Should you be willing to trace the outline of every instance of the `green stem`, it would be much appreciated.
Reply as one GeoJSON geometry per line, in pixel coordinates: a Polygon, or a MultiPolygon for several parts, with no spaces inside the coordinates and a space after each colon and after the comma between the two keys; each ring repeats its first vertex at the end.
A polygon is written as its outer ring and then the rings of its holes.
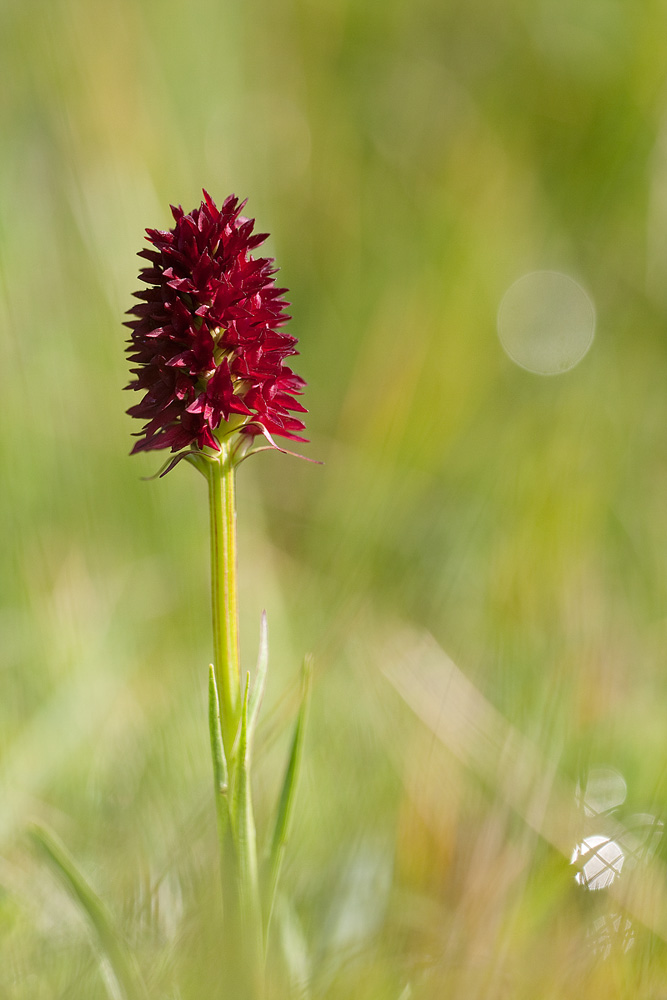
{"type": "Polygon", "coordinates": [[[211,551],[213,639],[215,672],[220,702],[222,737],[227,760],[231,760],[232,748],[240,717],[240,677],[238,628],[236,523],[234,467],[229,451],[229,445],[223,442],[220,451],[220,459],[206,464],[209,487],[211,551]]]}
{"type": "Polygon", "coordinates": [[[235,468],[229,442],[222,438],[219,457],[205,463],[209,488],[214,665],[213,676],[215,683],[210,683],[209,717],[218,812],[222,870],[223,894],[235,885],[236,901],[226,910],[228,922],[225,934],[225,961],[230,981],[230,994],[241,1000],[260,1000],[263,995],[263,969],[262,924],[258,883],[256,840],[250,788],[250,746],[248,728],[249,684],[247,679],[243,699],[240,685],[235,488],[235,468]],[[219,701],[219,723],[216,708],[216,687],[219,701]],[[230,789],[224,796],[220,793],[228,784],[230,789]],[[230,826],[231,838],[227,837],[227,818],[230,826]]]}

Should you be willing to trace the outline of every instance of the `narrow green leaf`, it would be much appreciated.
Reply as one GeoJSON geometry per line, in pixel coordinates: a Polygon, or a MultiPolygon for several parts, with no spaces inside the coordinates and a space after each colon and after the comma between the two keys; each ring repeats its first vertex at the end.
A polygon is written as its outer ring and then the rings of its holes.
{"type": "Polygon", "coordinates": [[[211,461],[207,457],[197,452],[192,451],[185,454],[185,459],[205,477],[203,478],[207,478],[207,464],[211,461]]]}
{"type": "Polygon", "coordinates": [[[312,973],[312,964],[305,933],[293,904],[285,893],[277,897],[275,908],[275,919],[283,957],[287,968],[290,980],[290,995],[296,1000],[311,1000],[310,982],[312,973]]]}
{"type": "Polygon", "coordinates": [[[291,749],[278,806],[268,865],[268,875],[266,909],[266,935],[267,935],[273,909],[283,861],[286,843],[289,835],[300,770],[312,675],[312,660],[308,655],[304,661],[302,675],[302,692],[301,703],[295,726],[291,749]]]}
{"type": "Polygon", "coordinates": [[[111,916],[106,906],[89,884],[68,851],[54,833],[39,825],[33,825],[30,830],[32,838],[91,924],[98,942],[102,959],[106,965],[107,976],[111,975],[116,982],[111,983],[104,977],[111,1000],[115,1000],[120,995],[125,1000],[147,1000],[147,992],[137,965],[122,939],[114,928],[111,916]]]}
{"type": "Polygon", "coordinates": [[[224,841],[229,815],[227,800],[228,784],[228,772],[222,736],[219,702],[214,666],[209,664],[209,727],[214,780],[214,789],[218,827],[218,833],[221,853],[224,849],[224,841]]]}
{"type": "Polygon", "coordinates": [[[222,736],[219,701],[214,665],[209,664],[209,726],[215,787],[217,792],[224,795],[227,791],[228,783],[227,766],[222,736]]]}
{"type": "Polygon", "coordinates": [[[248,724],[250,677],[247,673],[236,756],[232,806],[231,812],[237,856],[240,900],[247,933],[253,937],[252,945],[257,949],[257,957],[263,954],[261,911],[259,891],[256,838],[256,832],[252,804],[250,775],[251,759],[248,724]]]}
{"type": "Polygon", "coordinates": [[[249,718],[248,727],[250,741],[253,738],[265,689],[268,666],[269,651],[268,646],[268,627],[266,611],[263,609],[260,624],[260,635],[259,650],[254,684],[249,705],[249,718]]]}

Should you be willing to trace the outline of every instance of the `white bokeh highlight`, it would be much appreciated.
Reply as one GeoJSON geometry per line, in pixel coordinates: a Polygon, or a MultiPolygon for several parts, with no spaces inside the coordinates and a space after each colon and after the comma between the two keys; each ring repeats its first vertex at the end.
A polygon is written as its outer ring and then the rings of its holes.
{"type": "Polygon", "coordinates": [[[591,768],[587,773],[585,784],[578,783],[575,795],[577,803],[583,810],[586,817],[591,818],[604,814],[616,808],[625,802],[627,795],[627,784],[623,776],[614,768],[606,766],[591,768]]]}
{"type": "Polygon", "coordinates": [[[609,887],[620,874],[626,857],[619,845],[613,840],[604,836],[593,835],[586,838],[574,849],[570,862],[580,866],[580,870],[575,876],[575,881],[591,890],[598,890],[609,887]]]}
{"type": "Polygon", "coordinates": [[[593,342],[596,319],[593,302],[585,290],[571,277],[561,272],[542,270],[525,274],[511,285],[505,293],[500,303],[497,320],[498,335],[503,348],[510,359],[529,372],[544,375],[560,374],[573,368],[583,359],[593,342]]]}

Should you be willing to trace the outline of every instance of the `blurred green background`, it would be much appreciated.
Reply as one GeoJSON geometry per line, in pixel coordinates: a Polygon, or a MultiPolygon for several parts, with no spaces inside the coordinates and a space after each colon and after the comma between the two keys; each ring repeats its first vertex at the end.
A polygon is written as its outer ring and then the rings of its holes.
{"type": "Polygon", "coordinates": [[[289,289],[311,440],[305,451],[324,467],[265,453],[239,469],[242,657],[253,666],[261,608],[270,615],[271,665],[257,780],[259,826],[267,827],[297,705],[300,657],[311,650],[317,660],[304,775],[285,873],[286,888],[271,975],[275,997],[382,998],[664,997],[667,966],[661,859],[628,861],[612,889],[590,892],[575,883],[568,854],[583,837],[638,814],[655,823],[667,804],[667,393],[667,94],[664,2],[607,0],[294,0],[230,2],[159,0],[0,0],[0,250],[2,517],[0,756],[0,997],[16,1000],[106,997],[103,970],[84,920],[25,839],[34,817],[56,829],[117,918],[157,999],[225,997],[220,955],[215,834],[205,716],[206,670],[211,655],[206,490],[190,467],[149,483],[160,456],[132,458],[122,315],[131,304],[145,226],[169,227],[168,202],[194,208],[205,185],[219,204],[230,191],[246,198],[289,289]],[[595,342],[581,364],[561,376],[539,377],[511,363],[496,337],[498,303],[516,278],[541,269],[563,271],[585,287],[598,313],[595,342]],[[430,633],[429,649],[447,651],[470,684],[467,708],[451,698],[445,653],[429,696],[444,725],[420,721],[384,674],[416,670],[408,690],[420,696],[418,644],[430,633]],[[587,820],[574,795],[595,767],[615,768],[628,788],[612,817],[587,820]],[[515,798],[526,771],[544,781],[524,810],[515,798]],[[639,898],[624,911],[616,885],[639,898]],[[659,890],[642,910],[645,886],[659,890]]]}

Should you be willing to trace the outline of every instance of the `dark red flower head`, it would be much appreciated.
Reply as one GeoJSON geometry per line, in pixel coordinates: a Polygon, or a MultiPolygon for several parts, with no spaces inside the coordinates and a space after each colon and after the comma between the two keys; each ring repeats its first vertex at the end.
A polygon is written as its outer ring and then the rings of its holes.
{"type": "Polygon", "coordinates": [[[276,287],[273,276],[276,272],[271,259],[252,257],[252,251],[266,240],[267,234],[253,234],[254,222],[239,215],[245,203],[230,195],[219,210],[205,190],[203,203],[189,214],[171,206],[176,225],[169,232],[147,229],[147,238],[155,249],[144,249],[138,254],[150,262],[138,275],[149,287],[133,294],[141,301],[128,311],[134,318],[125,324],[132,330],[128,350],[135,378],[127,387],[144,393],[142,400],[127,413],[146,421],[132,452],[168,448],[173,452],[192,446],[220,449],[214,433],[225,420],[247,435],[268,434],[302,441],[303,422],[291,414],[307,412],[295,398],[306,384],[283,361],[295,351],[296,339],[280,330],[287,321],[285,289],[276,287]]]}

